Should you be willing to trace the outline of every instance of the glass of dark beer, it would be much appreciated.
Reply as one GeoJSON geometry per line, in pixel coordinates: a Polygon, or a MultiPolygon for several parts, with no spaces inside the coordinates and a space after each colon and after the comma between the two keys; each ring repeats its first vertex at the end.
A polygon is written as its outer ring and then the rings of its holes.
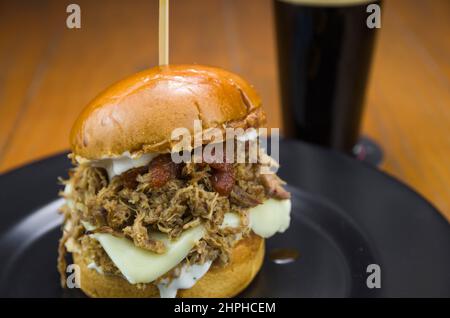
{"type": "Polygon", "coordinates": [[[360,0],[274,0],[274,9],[277,39],[280,86],[285,136],[297,138],[350,153],[357,142],[364,100],[365,90],[373,52],[377,26],[368,23],[373,5],[381,5],[380,1],[360,0]]]}

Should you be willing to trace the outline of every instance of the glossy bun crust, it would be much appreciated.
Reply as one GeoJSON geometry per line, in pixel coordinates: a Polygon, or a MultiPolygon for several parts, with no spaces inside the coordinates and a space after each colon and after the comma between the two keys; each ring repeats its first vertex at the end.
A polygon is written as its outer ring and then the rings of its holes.
{"type": "Polygon", "coordinates": [[[175,142],[171,142],[171,133],[175,128],[184,127],[192,133],[194,129],[194,120],[202,120],[203,129],[213,128],[240,127],[245,129],[251,127],[262,127],[265,123],[265,115],[262,110],[260,97],[251,85],[237,75],[221,69],[196,65],[170,65],[146,70],[126,78],[111,86],[89,103],[77,119],[72,129],[70,139],[72,150],[75,156],[87,159],[97,159],[117,156],[127,151],[131,153],[152,152],[169,152],[175,142]]]}
{"type": "MultiPolygon", "coordinates": [[[[235,247],[232,252],[231,261],[226,267],[213,266],[192,288],[178,291],[177,297],[187,298],[214,297],[222,298],[235,296],[245,289],[257,274],[262,265],[264,254],[264,239],[252,233],[248,238],[242,239],[235,247]]],[[[81,288],[89,297],[116,298],[122,298],[127,297],[138,298],[159,297],[159,291],[156,285],[150,284],[146,284],[145,288],[138,288],[121,277],[101,275],[95,270],[86,268],[89,261],[81,254],[73,253],[74,263],[80,266],[81,276],[81,288]]]]}

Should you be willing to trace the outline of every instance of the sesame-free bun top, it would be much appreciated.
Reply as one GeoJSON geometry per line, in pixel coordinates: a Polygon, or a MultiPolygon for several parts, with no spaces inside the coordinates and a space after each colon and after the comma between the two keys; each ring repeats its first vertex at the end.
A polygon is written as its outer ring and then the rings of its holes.
{"type": "Polygon", "coordinates": [[[172,130],[183,127],[194,133],[194,120],[201,120],[203,130],[210,128],[224,128],[229,127],[238,128],[260,127],[265,124],[265,116],[262,110],[260,97],[251,85],[236,74],[217,68],[195,65],[169,65],[146,70],[128,77],[110,86],[87,105],[75,122],[70,135],[70,141],[73,154],[84,159],[98,159],[108,157],[115,157],[127,152],[134,154],[153,152],[161,153],[169,152],[177,141],[171,141],[172,130]]]}

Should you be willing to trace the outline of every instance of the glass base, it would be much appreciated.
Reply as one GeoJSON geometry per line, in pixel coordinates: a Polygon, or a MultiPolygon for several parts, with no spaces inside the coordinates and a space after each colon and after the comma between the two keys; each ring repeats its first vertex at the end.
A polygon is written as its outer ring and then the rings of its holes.
{"type": "Polygon", "coordinates": [[[357,160],[368,163],[375,166],[379,166],[383,160],[384,155],[381,147],[368,137],[361,137],[353,148],[353,155],[357,160]]]}

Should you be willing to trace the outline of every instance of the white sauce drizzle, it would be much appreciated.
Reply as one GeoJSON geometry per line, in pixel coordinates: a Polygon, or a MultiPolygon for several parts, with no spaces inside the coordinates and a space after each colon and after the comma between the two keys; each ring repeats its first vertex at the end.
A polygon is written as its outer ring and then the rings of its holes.
{"type": "Polygon", "coordinates": [[[104,168],[107,172],[108,176],[110,180],[115,176],[119,175],[128,170],[134,168],[142,167],[150,163],[150,161],[159,154],[153,153],[149,153],[143,154],[139,157],[133,158],[129,152],[124,152],[121,156],[114,158],[107,158],[99,160],[92,161],[92,165],[98,167],[104,168]]]}
{"type": "Polygon", "coordinates": [[[96,264],[95,262],[92,262],[87,265],[88,270],[89,269],[96,270],[98,273],[103,275],[104,273],[101,267],[96,264]]]}
{"type": "MultiPolygon", "coordinates": [[[[139,156],[134,156],[129,152],[127,151],[116,157],[105,157],[99,160],[94,160],[90,161],[85,159],[79,158],[79,161],[84,162],[90,162],[92,166],[104,168],[107,172],[108,176],[110,180],[114,177],[121,174],[129,169],[136,168],[147,165],[157,156],[160,154],[156,153],[146,153],[139,156]]],[[[258,133],[256,129],[252,129],[242,135],[238,136],[237,139],[241,141],[248,141],[257,139],[258,133]]]]}
{"type": "Polygon", "coordinates": [[[173,279],[169,284],[167,279],[163,281],[157,285],[160,292],[160,298],[175,298],[179,289],[188,289],[194,286],[198,280],[206,274],[210,267],[212,263],[210,260],[201,265],[186,265],[182,266],[180,274],[178,277],[173,279]]]}

